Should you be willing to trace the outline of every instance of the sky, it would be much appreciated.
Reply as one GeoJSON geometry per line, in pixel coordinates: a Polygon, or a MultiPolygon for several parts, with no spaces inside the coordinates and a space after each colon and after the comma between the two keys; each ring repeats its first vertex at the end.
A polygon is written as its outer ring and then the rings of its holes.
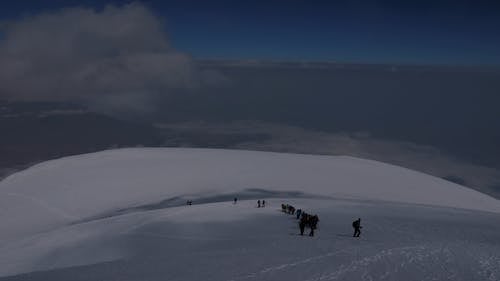
{"type": "MultiPolygon", "coordinates": [[[[174,47],[197,58],[293,60],[334,61],[364,63],[389,63],[475,65],[500,65],[500,2],[496,1],[351,1],[162,1],[150,0],[140,2],[149,8],[161,19],[174,47]]],[[[4,20],[15,20],[26,16],[68,7],[80,6],[100,10],[107,4],[122,5],[131,1],[33,1],[1,3],[0,18],[4,20]]]]}

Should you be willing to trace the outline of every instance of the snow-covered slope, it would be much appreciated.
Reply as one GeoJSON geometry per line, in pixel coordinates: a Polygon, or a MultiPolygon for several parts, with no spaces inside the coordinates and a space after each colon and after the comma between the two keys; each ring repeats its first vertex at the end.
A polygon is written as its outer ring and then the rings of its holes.
{"type": "Polygon", "coordinates": [[[267,208],[256,208],[255,200],[237,202],[236,206],[228,201],[129,213],[124,215],[62,226],[24,238],[16,239],[0,248],[0,281],[129,280],[202,280],[206,281],[297,280],[319,281],[330,280],[403,280],[410,281],[431,280],[500,281],[500,227],[498,214],[451,209],[349,200],[291,198],[267,199],[267,208]],[[319,215],[320,223],[315,238],[299,236],[296,218],[278,211],[281,203],[288,203],[319,215]],[[350,222],[358,216],[362,217],[362,236],[358,239],[352,238],[350,222]]]}
{"type": "MultiPolygon", "coordinates": [[[[417,172],[378,162],[348,157],[319,156],[242,151],[203,149],[142,148],[113,150],[45,162],[9,177],[0,183],[0,276],[25,273],[37,270],[57,270],[51,273],[18,277],[36,280],[53,279],[58,276],[88,276],[80,280],[111,278],[123,280],[147,280],[156,278],[131,277],[134,266],[122,261],[130,259],[137,261],[158,258],[162,261],[138,265],[137,271],[159,270],[178,273],[166,279],[156,276],[158,280],[195,280],[197,275],[180,262],[196,263],[204,280],[226,280],[220,278],[284,280],[275,274],[290,268],[292,273],[310,263],[324,271],[331,263],[330,258],[346,261],[337,265],[340,271],[324,272],[326,280],[350,280],[342,277],[352,271],[365,270],[364,264],[391,262],[379,259],[380,251],[390,259],[398,259],[414,250],[421,251],[409,260],[418,261],[406,270],[418,270],[420,258],[450,258],[447,253],[433,253],[432,244],[422,242],[442,243],[432,233],[440,233],[436,223],[452,220],[451,226],[457,239],[467,239],[452,247],[457,252],[465,243],[478,254],[472,257],[478,265],[476,272],[463,275],[472,277],[499,276],[492,269],[500,262],[500,258],[490,253],[495,247],[484,247],[500,229],[487,225],[490,220],[499,218],[500,204],[498,200],[468,188],[417,172]],[[289,202],[319,212],[322,219],[319,244],[295,248],[286,243],[294,243],[295,223],[275,211],[281,202],[289,202]],[[372,237],[381,243],[367,248],[365,254],[375,255],[364,261],[344,248],[353,246],[350,241],[322,250],[317,246],[348,238],[342,232],[349,231],[350,220],[358,216],[370,218],[372,237]],[[223,250],[221,262],[233,266],[240,265],[224,273],[203,267],[203,258],[212,259],[223,250]],[[279,252],[260,261],[247,261],[266,250],[263,244],[279,252]],[[254,208],[254,200],[267,197],[272,207],[264,210],[254,208]],[[129,270],[126,274],[109,277],[107,270],[115,271],[124,267],[129,270]],[[235,205],[228,203],[233,196],[251,200],[235,205]],[[243,251],[244,259],[233,259],[231,251],[243,251]],[[202,205],[181,206],[189,198],[202,205]],[[474,236],[482,229],[488,232],[475,241],[474,236]],[[403,235],[381,235],[384,231],[395,231],[403,235]],[[468,232],[460,228],[469,226],[480,229],[468,232]],[[403,218],[413,220],[412,226],[402,222],[403,218]],[[72,266],[97,264],[92,268],[72,266]],[[106,264],[111,261],[119,263],[108,268],[106,264]],[[69,274],[56,269],[68,267],[69,274]],[[235,222],[243,228],[231,229],[235,222]],[[314,261],[329,261],[323,266],[314,261]],[[427,224],[417,226],[416,220],[427,224]],[[457,214],[463,220],[457,223],[457,214]],[[286,228],[283,233],[278,226],[286,228]],[[477,270],[489,271],[479,274],[477,270]]],[[[443,232],[440,239],[451,235],[443,232]]]]}

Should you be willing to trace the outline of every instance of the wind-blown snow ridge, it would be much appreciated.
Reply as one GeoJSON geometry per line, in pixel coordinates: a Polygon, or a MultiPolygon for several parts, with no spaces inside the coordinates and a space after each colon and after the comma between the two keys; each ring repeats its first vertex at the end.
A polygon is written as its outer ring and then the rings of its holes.
{"type": "Polygon", "coordinates": [[[251,189],[259,189],[277,192],[298,192],[321,196],[391,201],[496,212],[500,212],[499,200],[465,187],[431,176],[403,168],[374,161],[342,156],[321,156],[232,150],[175,148],[136,148],[112,150],[63,158],[42,163],[10,176],[0,183],[0,204],[3,208],[0,215],[6,231],[0,234],[0,238],[14,236],[34,228],[43,229],[52,225],[83,219],[126,208],[156,203],[165,199],[177,197],[207,197],[215,195],[234,194],[251,189]]]}

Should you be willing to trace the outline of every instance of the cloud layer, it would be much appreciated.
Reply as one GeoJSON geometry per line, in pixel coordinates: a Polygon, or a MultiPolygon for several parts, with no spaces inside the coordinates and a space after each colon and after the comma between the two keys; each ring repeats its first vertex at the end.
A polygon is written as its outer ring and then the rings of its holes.
{"type": "Polygon", "coordinates": [[[173,49],[165,33],[162,21],[146,7],[140,4],[135,3],[122,6],[108,6],[99,11],[85,8],[70,8],[51,13],[42,14],[7,23],[4,27],[3,38],[0,42],[0,99],[25,100],[82,101],[97,108],[108,110],[147,110],[157,96],[161,96],[175,90],[197,88],[204,80],[204,74],[199,71],[189,56],[173,49]]]}

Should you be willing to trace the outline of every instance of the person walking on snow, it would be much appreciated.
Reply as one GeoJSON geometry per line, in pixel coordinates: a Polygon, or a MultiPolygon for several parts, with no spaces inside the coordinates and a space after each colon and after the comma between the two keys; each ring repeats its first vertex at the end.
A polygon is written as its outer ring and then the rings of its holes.
{"type": "Polygon", "coordinates": [[[314,236],[314,231],[317,227],[317,224],[319,220],[319,217],[316,215],[312,216],[311,216],[309,220],[309,225],[311,229],[309,236],[314,236]]]}
{"type": "Polygon", "coordinates": [[[353,228],[354,228],[354,232],[353,237],[359,237],[361,233],[360,229],[362,228],[360,224],[361,219],[359,217],[357,221],[356,219],[352,224],[353,228]]]}
{"type": "Polygon", "coordinates": [[[302,216],[302,217],[299,223],[300,233],[300,235],[303,235],[304,233],[305,227],[307,223],[307,218],[306,216],[302,216]]]}
{"type": "Polygon", "coordinates": [[[296,212],[296,219],[299,219],[301,216],[302,210],[300,209],[299,208],[296,212]]]}
{"type": "Polygon", "coordinates": [[[235,197],[233,203],[234,204],[236,204],[238,199],[235,197]]]}
{"type": "Polygon", "coordinates": [[[262,207],[261,206],[261,201],[259,199],[257,203],[258,203],[258,208],[262,207]]]}
{"type": "Polygon", "coordinates": [[[265,200],[262,200],[262,207],[265,207],[265,200]]]}

